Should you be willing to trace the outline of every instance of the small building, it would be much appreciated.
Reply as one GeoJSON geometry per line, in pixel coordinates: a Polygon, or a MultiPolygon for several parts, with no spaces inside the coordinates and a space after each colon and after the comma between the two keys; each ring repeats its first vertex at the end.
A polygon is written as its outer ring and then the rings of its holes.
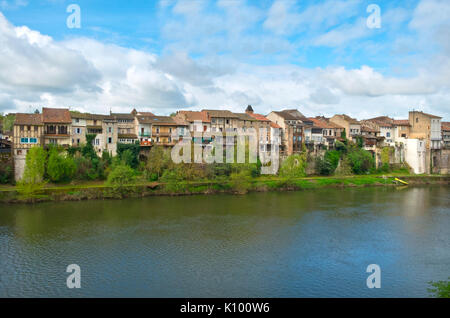
{"type": "Polygon", "coordinates": [[[238,123],[239,119],[238,115],[235,114],[230,111],[226,110],[209,110],[205,109],[201,112],[206,112],[211,121],[211,132],[221,132],[225,134],[226,132],[235,131],[238,127],[238,123]]]}
{"type": "Polygon", "coordinates": [[[450,149],[450,122],[441,122],[441,128],[442,136],[443,148],[446,149],[450,149]]]}
{"type": "Polygon", "coordinates": [[[410,129],[409,138],[425,139],[426,143],[426,149],[436,150],[441,148],[442,135],[441,128],[441,117],[430,114],[425,113],[421,111],[409,111],[409,119],[410,129]]]}

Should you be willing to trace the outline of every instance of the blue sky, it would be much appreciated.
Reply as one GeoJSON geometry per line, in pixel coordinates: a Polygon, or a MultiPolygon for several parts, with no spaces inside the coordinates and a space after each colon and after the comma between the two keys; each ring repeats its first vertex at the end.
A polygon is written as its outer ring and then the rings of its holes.
{"type": "Polygon", "coordinates": [[[11,58],[6,51],[0,54],[9,64],[20,63],[34,67],[42,74],[37,83],[0,75],[0,111],[24,111],[36,105],[70,107],[82,110],[93,109],[103,113],[110,109],[126,111],[132,106],[167,114],[181,108],[230,108],[237,111],[252,103],[261,114],[285,107],[297,107],[308,115],[328,115],[345,112],[358,118],[384,114],[406,119],[408,109],[422,109],[448,118],[450,111],[450,60],[449,37],[450,6],[448,0],[372,1],[218,0],[105,1],[101,0],[58,1],[0,0],[0,11],[6,24],[0,31],[0,44],[13,51],[22,45],[22,52],[11,58]],[[77,3],[81,9],[81,29],[70,29],[66,27],[67,5],[77,3]],[[369,4],[377,4],[381,10],[381,28],[369,28],[366,23],[370,14],[366,10],[369,4]],[[23,45],[29,45],[28,55],[23,54],[23,45]],[[16,32],[24,25],[27,31],[16,32]]]}

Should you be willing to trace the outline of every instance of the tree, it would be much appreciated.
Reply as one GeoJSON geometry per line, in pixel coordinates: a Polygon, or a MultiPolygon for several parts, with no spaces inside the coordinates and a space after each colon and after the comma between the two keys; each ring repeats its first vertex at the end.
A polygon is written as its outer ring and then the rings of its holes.
{"type": "Polygon", "coordinates": [[[368,173],[370,169],[374,168],[374,158],[370,152],[360,148],[353,147],[347,154],[347,158],[352,169],[352,172],[356,174],[363,174],[368,173]]]}
{"type": "Polygon", "coordinates": [[[74,161],[72,157],[68,156],[67,157],[67,153],[61,153],[55,148],[51,148],[47,168],[47,173],[51,181],[55,182],[70,181],[73,177],[77,169],[74,161]]]}
{"type": "Polygon", "coordinates": [[[46,155],[45,150],[41,147],[33,147],[27,151],[25,166],[22,182],[27,183],[37,184],[42,183],[44,179],[46,159],[46,155]]]}
{"type": "Polygon", "coordinates": [[[163,174],[165,169],[166,169],[170,166],[172,161],[168,152],[164,150],[162,146],[154,146],[150,151],[149,156],[147,161],[146,170],[148,178],[152,180],[156,180],[160,178],[163,174]]]}
{"type": "Polygon", "coordinates": [[[127,165],[121,164],[115,167],[108,176],[106,184],[112,187],[115,192],[121,195],[126,192],[126,186],[132,184],[135,178],[135,171],[127,165]]]}
{"type": "Polygon", "coordinates": [[[139,164],[139,157],[140,147],[139,142],[137,142],[133,144],[128,144],[118,143],[117,146],[117,154],[121,161],[129,166],[134,169],[138,168],[139,164]]]}

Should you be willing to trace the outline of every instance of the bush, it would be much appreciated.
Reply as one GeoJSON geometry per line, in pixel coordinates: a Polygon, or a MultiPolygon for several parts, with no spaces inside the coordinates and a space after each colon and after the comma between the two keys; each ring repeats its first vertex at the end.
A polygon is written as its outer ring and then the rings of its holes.
{"type": "Polygon", "coordinates": [[[109,174],[106,183],[107,185],[112,187],[114,191],[121,194],[127,193],[126,186],[132,184],[135,179],[135,171],[130,167],[126,165],[121,164],[116,166],[109,174]]]}
{"type": "Polygon", "coordinates": [[[55,148],[51,148],[47,168],[47,173],[51,181],[55,182],[70,181],[73,177],[77,169],[74,161],[72,157],[67,156],[67,153],[61,153],[55,148]]]}
{"type": "Polygon", "coordinates": [[[0,184],[3,184],[12,183],[14,179],[12,166],[1,163],[0,164],[0,184]]]}
{"type": "Polygon", "coordinates": [[[337,167],[340,159],[340,152],[335,150],[331,150],[326,152],[323,158],[318,157],[316,160],[316,172],[321,175],[329,175],[333,174],[337,167]]]}
{"type": "Polygon", "coordinates": [[[285,159],[281,165],[280,170],[280,176],[290,178],[294,178],[305,177],[306,175],[306,153],[301,153],[303,154],[298,154],[289,156],[285,159]]]}
{"type": "Polygon", "coordinates": [[[352,150],[348,152],[347,157],[349,163],[354,174],[365,174],[369,172],[374,166],[374,160],[372,155],[370,152],[360,148],[353,148],[352,150]]]}

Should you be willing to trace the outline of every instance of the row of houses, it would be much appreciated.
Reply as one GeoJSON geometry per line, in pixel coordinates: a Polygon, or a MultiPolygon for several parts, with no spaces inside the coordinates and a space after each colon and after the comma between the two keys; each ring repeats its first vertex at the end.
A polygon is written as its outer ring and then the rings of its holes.
{"type": "MultiPolygon", "coordinates": [[[[323,116],[306,117],[298,109],[287,109],[279,111],[273,111],[266,115],[256,114],[250,104],[241,114],[225,110],[216,110],[206,109],[199,111],[189,111],[181,110],[171,116],[158,116],[150,112],[140,112],[134,109],[129,113],[112,113],[108,115],[100,114],[82,113],[61,108],[43,108],[41,113],[26,114],[22,113],[15,114],[14,128],[9,140],[12,144],[16,179],[20,179],[23,173],[27,150],[36,145],[78,146],[86,143],[86,135],[93,135],[92,145],[100,157],[104,150],[115,156],[118,143],[139,143],[143,156],[155,145],[170,147],[189,133],[195,142],[200,137],[202,144],[206,145],[211,142],[211,138],[202,136],[219,132],[226,135],[232,135],[253,127],[256,131],[260,151],[270,151],[275,140],[279,145],[281,155],[290,155],[301,151],[305,147],[311,151],[318,152],[325,149],[332,149],[338,140],[361,141],[364,148],[379,157],[381,148],[388,146],[398,149],[398,161],[407,161],[417,173],[431,172],[433,167],[439,164],[442,149],[450,149],[450,126],[448,122],[441,122],[441,117],[418,111],[410,111],[408,119],[397,120],[387,116],[383,116],[362,120],[358,120],[344,114],[338,114],[328,118],[323,116]]],[[[1,140],[8,138],[2,136],[1,140]]]]}

